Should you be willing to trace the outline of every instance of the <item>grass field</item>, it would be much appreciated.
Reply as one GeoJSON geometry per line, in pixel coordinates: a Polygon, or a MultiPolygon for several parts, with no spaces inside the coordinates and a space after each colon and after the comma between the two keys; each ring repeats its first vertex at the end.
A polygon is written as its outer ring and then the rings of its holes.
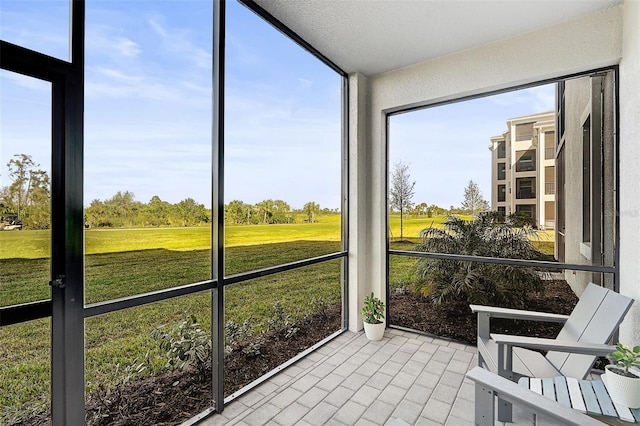
{"type": "MultiPolygon", "coordinates": [[[[91,303],[211,279],[211,230],[207,228],[165,228],[159,229],[89,230],[85,231],[85,302],[91,303]]],[[[95,389],[98,383],[108,386],[123,381],[127,375],[126,367],[134,362],[143,360],[148,350],[150,362],[147,375],[162,370],[163,362],[159,356],[158,343],[151,338],[150,331],[163,324],[176,324],[188,314],[194,314],[205,330],[210,330],[210,293],[197,294],[86,319],[86,377],[88,391],[95,389]]],[[[48,407],[50,396],[50,319],[44,319],[0,328],[0,424],[9,424],[48,407]]],[[[227,319],[240,323],[251,316],[258,329],[264,328],[276,300],[296,318],[312,313],[314,297],[331,304],[339,302],[341,295],[341,271],[339,259],[287,272],[234,285],[225,290],[225,314],[227,319]]],[[[323,216],[317,224],[236,226],[226,227],[226,274],[230,275],[340,251],[340,216],[323,216]]],[[[49,231],[22,231],[18,232],[0,232],[0,307],[49,298],[50,236],[49,231]]]]}
{"type": "MultiPolygon", "coordinates": [[[[86,230],[85,235],[85,303],[92,303],[210,279],[211,275],[211,230],[206,228],[142,229],[86,230]]],[[[162,324],[175,324],[188,314],[194,314],[206,331],[210,328],[210,293],[205,292],[86,319],[86,377],[88,390],[95,389],[98,383],[108,386],[121,382],[127,377],[126,366],[143,359],[148,350],[150,362],[147,375],[161,370],[163,362],[159,357],[158,343],[150,337],[150,331],[162,324]]],[[[340,251],[340,215],[322,216],[313,224],[230,226],[225,229],[225,262],[226,276],[340,251]]],[[[50,319],[44,319],[0,328],[0,424],[9,424],[49,406],[50,319]]],[[[339,259],[234,285],[225,289],[225,318],[240,323],[251,316],[259,328],[263,328],[271,313],[274,302],[279,301],[294,316],[303,316],[312,312],[314,298],[321,298],[328,303],[337,303],[341,296],[339,259]]],[[[0,232],[0,306],[49,299],[50,235],[48,231],[0,232]]],[[[394,256],[391,261],[392,286],[411,280],[413,258],[394,256]]],[[[404,237],[417,242],[420,230],[432,224],[441,224],[443,217],[431,219],[405,219],[404,237]]],[[[390,233],[395,238],[399,237],[399,217],[390,217],[390,233]]],[[[392,248],[411,249],[414,243],[392,243],[392,248]]]]}

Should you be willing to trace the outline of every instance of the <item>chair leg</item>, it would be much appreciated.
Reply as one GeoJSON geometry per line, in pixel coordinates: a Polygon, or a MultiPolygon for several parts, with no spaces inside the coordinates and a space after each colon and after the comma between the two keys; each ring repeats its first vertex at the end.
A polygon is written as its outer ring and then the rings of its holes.
{"type": "MultiPolygon", "coordinates": [[[[498,345],[498,375],[513,381],[512,349],[510,345],[498,345]]],[[[503,422],[512,422],[513,417],[512,410],[512,404],[498,397],[498,421],[503,422]]]]}
{"type": "Polygon", "coordinates": [[[512,422],[513,418],[512,408],[512,404],[499,398],[498,399],[498,421],[503,422],[512,422]]]}
{"type": "Polygon", "coordinates": [[[495,426],[494,396],[494,392],[486,388],[479,383],[475,383],[475,417],[474,424],[478,426],[495,426]]]}

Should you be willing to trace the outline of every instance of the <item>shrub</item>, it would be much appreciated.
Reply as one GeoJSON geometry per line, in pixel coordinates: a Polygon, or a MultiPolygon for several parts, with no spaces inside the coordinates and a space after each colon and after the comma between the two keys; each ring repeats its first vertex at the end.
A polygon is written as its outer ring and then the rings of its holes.
{"type": "MultiPolygon", "coordinates": [[[[457,260],[422,258],[416,262],[417,281],[414,290],[431,298],[432,302],[438,304],[450,301],[462,301],[467,303],[515,306],[523,306],[528,291],[540,291],[543,287],[540,270],[535,268],[457,260]]],[[[468,221],[455,217],[448,217],[444,224],[444,229],[433,227],[425,228],[420,234],[423,241],[415,250],[425,252],[458,254],[459,255],[537,260],[545,259],[545,255],[536,249],[531,242],[530,236],[535,236],[535,230],[528,227],[516,228],[496,220],[495,215],[490,212],[478,214],[473,220],[468,221]]]]}
{"type": "Polygon", "coordinates": [[[506,219],[506,223],[510,224],[511,226],[518,227],[529,227],[536,228],[536,224],[535,220],[526,214],[521,212],[514,212],[509,215],[506,219]]]}
{"type": "Polygon", "coordinates": [[[207,362],[211,354],[212,344],[209,335],[199,327],[196,317],[192,315],[167,332],[164,332],[165,325],[156,328],[152,333],[152,337],[157,340],[160,340],[160,348],[166,353],[167,359],[165,367],[170,370],[184,370],[192,365],[197,369],[200,374],[204,374],[207,367],[207,362]]]}
{"type": "Polygon", "coordinates": [[[225,352],[228,354],[238,349],[249,359],[254,358],[262,354],[262,348],[264,344],[264,339],[261,337],[254,338],[252,342],[251,339],[254,335],[254,327],[252,318],[248,318],[240,326],[235,322],[230,320],[225,323],[225,352]]]}
{"type": "Polygon", "coordinates": [[[274,305],[273,310],[273,314],[272,318],[268,320],[268,328],[271,330],[275,330],[283,334],[285,338],[289,338],[294,336],[299,330],[294,319],[287,313],[284,308],[278,300],[274,305]]]}
{"type": "Polygon", "coordinates": [[[310,302],[311,312],[316,313],[322,316],[322,318],[327,318],[327,310],[329,306],[327,299],[322,297],[314,296],[310,302]]]}

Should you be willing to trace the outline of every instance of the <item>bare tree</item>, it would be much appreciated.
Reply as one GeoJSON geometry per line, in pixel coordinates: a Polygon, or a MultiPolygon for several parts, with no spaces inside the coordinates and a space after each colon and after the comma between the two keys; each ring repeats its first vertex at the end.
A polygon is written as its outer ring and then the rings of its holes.
{"type": "Polygon", "coordinates": [[[413,206],[412,199],[414,195],[414,191],[415,181],[410,182],[409,165],[400,161],[394,165],[394,170],[391,177],[389,197],[390,207],[400,212],[400,239],[403,240],[403,220],[404,212],[413,206]]]}
{"type": "Polygon", "coordinates": [[[468,211],[472,214],[483,211],[489,210],[489,204],[483,197],[478,185],[472,180],[470,180],[467,186],[464,190],[464,199],[462,203],[462,209],[468,211]]]}

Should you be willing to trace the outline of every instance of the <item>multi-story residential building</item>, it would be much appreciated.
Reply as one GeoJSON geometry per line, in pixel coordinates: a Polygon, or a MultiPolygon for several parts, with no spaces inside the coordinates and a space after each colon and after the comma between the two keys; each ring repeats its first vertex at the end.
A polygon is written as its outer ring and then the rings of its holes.
{"type": "Polygon", "coordinates": [[[555,229],[555,112],[546,112],[538,114],[507,119],[507,130],[501,135],[492,137],[489,148],[492,152],[491,163],[492,171],[491,209],[507,215],[514,213],[521,213],[531,218],[539,229],[555,229]]]}
{"type": "MultiPolygon", "coordinates": [[[[539,229],[553,229],[555,256],[559,262],[602,267],[613,265],[615,254],[615,157],[613,72],[599,72],[579,78],[569,79],[557,84],[557,111],[507,119],[507,132],[491,138],[492,163],[492,209],[506,215],[516,212],[523,213],[532,218],[539,229]]],[[[613,275],[593,272],[566,270],[565,279],[577,293],[591,281],[613,288],[613,275]]]]}

